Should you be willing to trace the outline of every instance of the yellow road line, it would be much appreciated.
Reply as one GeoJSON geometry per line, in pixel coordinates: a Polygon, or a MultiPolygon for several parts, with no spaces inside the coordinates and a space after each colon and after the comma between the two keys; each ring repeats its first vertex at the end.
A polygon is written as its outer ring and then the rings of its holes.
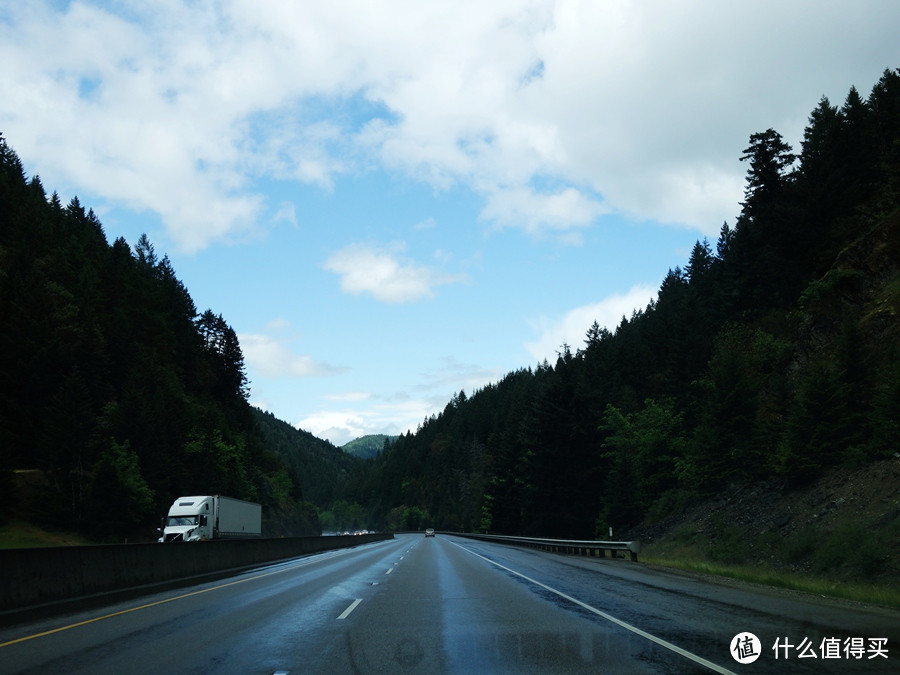
{"type": "MultiPolygon", "coordinates": [[[[126,614],[194,596],[235,585],[277,574],[299,567],[319,562],[323,558],[318,558],[314,560],[310,560],[284,568],[200,590],[165,599],[101,616],[12,640],[0,644],[0,648],[42,637],[126,614]]],[[[335,557],[335,553],[327,558],[335,557]]]]}

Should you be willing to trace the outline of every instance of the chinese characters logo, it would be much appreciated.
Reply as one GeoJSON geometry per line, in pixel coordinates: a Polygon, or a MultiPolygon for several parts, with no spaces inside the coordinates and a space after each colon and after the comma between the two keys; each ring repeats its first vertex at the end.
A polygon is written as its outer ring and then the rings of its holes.
{"type": "MultiPolygon", "coordinates": [[[[875,638],[849,637],[842,639],[838,637],[824,637],[818,644],[805,636],[800,642],[794,643],[787,637],[778,636],[771,647],[775,660],[804,659],[837,659],[858,660],[889,659],[888,638],[875,638]]],[[[762,656],[763,650],[760,639],[751,632],[742,632],[732,638],[729,649],[733,659],[742,664],[753,663],[762,656]]]]}
{"type": "Polygon", "coordinates": [[[731,653],[735,660],[742,664],[747,664],[752,663],[758,659],[762,651],[760,640],[752,633],[744,632],[736,635],[731,642],[731,653]]]}

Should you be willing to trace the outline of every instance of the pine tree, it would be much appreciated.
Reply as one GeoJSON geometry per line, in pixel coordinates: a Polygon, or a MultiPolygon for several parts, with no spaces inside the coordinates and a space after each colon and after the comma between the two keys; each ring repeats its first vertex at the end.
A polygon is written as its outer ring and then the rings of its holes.
{"type": "Polygon", "coordinates": [[[740,160],[749,162],[742,215],[746,219],[757,221],[771,215],[772,210],[776,206],[785,186],[787,171],[797,158],[791,151],[791,146],[785,142],[780,134],[770,128],[764,132],[753,134],[750,138],[750,146],[744,150],[740,160]]]}

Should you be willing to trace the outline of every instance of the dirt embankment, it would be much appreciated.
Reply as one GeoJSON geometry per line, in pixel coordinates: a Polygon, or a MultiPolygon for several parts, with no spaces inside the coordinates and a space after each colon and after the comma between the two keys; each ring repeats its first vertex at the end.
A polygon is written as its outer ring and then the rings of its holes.
{"type": "Polygon", "coordinates": [[[646,524],[631,531],[628,536],[641,539],[646,552],[661,558],[682,556],[721,564],[747,566],[778,572],[790,572],[842,581],[864,583],[896,583],[900,578],[900,454],[855,470],[835,469],[808,486],[790,490],[775,482],[762,483],[727,492],[653,524],[646,524]]]}

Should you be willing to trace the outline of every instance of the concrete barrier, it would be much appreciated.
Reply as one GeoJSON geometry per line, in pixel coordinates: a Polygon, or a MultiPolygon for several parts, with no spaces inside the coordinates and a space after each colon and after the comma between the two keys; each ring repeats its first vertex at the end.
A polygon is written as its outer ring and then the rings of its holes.
{"type": "Polygon", "coordinates": [[[172,544],[133,544],[23,549],[0,549],[0,612],[114,591],[125,590],[151,584],[169,582],[201,575],[239,569],[328,550],[340,549],[393,538],[393,533],[364,535],[266,539],[228,540],[172,544]]]}

